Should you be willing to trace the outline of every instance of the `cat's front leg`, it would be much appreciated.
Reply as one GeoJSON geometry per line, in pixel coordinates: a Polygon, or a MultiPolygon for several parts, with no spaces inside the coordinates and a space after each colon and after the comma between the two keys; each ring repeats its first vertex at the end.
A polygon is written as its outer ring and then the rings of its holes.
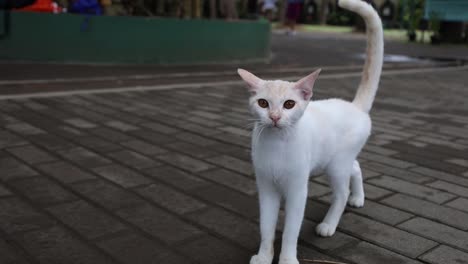
{"type": "Polygon", "coordinates": [[[304,173],[301,177],[291,177],[285,192],[285,224],[283,234],[282,247],[279,262],[279,264],[299,264],[297,257],[297,243],[300,230],[302,224],[307,197],[308,178],[308,174],[304,173]]]}
{"type": "Polygon", "coordinates": [[[261,242],[258,254],[253,256],[250,261],[250,264],[271,264],[274,256],[274,243],[276,226],[280,205],[281,197],[273,183],[270,179],[261,176],[257,178],[257,183],[259,195],[260,211],[260,220],[261,242]]]}

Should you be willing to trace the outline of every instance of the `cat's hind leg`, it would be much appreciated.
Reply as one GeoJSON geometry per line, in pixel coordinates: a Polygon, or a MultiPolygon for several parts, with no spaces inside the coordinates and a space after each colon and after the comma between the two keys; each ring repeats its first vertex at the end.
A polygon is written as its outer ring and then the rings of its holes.
{"type": "Polygon", "coordinates": [[[348,204],[353,207],[363,207],[364,203],[365,197],[363,186],[362,174],[359,163],[356,159],[353,164],[353,168],[352,169],[350,182],[351,184],[351,195],[350,195],[348,200],[348,204]]]}
{"type": "Polygon", "coordinates": [[[253,256],[250,261],[250,264],[271,264],[274,256],[274,250],[273,246],[275,237],[276,226],[281,199],[281,195],[280,194],[274,185],[273,182],[267,179],[257,178],[257,182],[259,194],[260,212],[260,222],[261,242],[258,254],[253,256]]]}
{"type": "Polygon", "coordinates": [[[333,164],[331,164],[327,170],[330,186],[333,192],[332,201],[331,205],[323,221],[316,228],[316,233],[321,236],[326,237],[332,236],[335,232],[340,219],[343,212],[346,206],[346,204],[350,192],[349,187],[351,171],[353,164],[352,160],[349,162],[336,162],[333,164]]]}

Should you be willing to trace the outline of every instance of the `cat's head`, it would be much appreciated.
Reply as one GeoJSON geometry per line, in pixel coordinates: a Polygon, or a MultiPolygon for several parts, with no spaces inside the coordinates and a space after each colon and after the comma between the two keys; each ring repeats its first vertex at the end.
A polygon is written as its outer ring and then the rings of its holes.
{"type": "Polygon", "coordinates": [[[296,82],[290,82],[278,80],[273,81],[263,80],[257,77],[251,73],[242,69],[238,69],[238,73],[247,84],[251,96],[249,101],[251,112],[259,123],[266,126],[276,128],[283,128],[288,127],[296,123],[302,116],[312,96],[314,84],[321,70],[319,69],[296,82]]]}

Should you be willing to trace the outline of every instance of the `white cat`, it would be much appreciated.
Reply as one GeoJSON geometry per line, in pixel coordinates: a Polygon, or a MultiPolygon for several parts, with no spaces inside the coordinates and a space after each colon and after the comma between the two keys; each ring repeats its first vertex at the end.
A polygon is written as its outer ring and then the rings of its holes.
{"type": "Polygon", "coordinates": [[[340,0],[339,5],[344,8],[356,12],[364,18],[367,28],[367,56],[360,85],[353,103],[337,99],[333,99],[310,102],[313,92],[313,86],[321,70],[318,70],[295,83],[277,80],[273,81],[263,80],[240,68],[238,72],[248,85],[251,96],[249,101],[251,110],[256,119],[252,140],[252,156],[259,194],[261,242],[258,254],[251,258],[250,264],[271,264],[274,255],[273,246],[276,225],[281,198],[285,198],[285,223],[279,264],[297,264],[297,242],[305,208],[309,175],[324,171],[328,176],[333,193],[332,204],[323,221],[316,228],[317,234],[327,237],[333,235],[348,200],[349,206],[362,207],[364,203],[364,194],[360,167],[356,158],[371,132],[371,122],[369,114],[378,86],[383,60],[383,37],[381,21],[378,15],[371,6],[360,0],[340,0]]]}

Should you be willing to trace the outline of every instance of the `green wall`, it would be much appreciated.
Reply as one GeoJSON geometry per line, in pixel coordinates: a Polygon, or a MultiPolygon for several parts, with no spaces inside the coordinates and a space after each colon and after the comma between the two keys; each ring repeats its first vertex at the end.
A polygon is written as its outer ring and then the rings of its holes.
{"type": "MultiPolygon", "coordinates": [[[[0,37],[0,59],[44,61],[106,63],[145,63],[168,64],[189,64],[252,60],[267,60],[270,54],[270,26],[267,22],[247,21],[232,22],[203,20],[183,20],[163,18],[128,17],[106,16],[91,16],[87,27],[83,26],[86,16],[69,14],[49,14],[22,12],[12,12],[9,19],[10,29],[8,34],[0,37]]],[[[2,14],[0,20],[1,33],[5,25],[2,14]]]]}

